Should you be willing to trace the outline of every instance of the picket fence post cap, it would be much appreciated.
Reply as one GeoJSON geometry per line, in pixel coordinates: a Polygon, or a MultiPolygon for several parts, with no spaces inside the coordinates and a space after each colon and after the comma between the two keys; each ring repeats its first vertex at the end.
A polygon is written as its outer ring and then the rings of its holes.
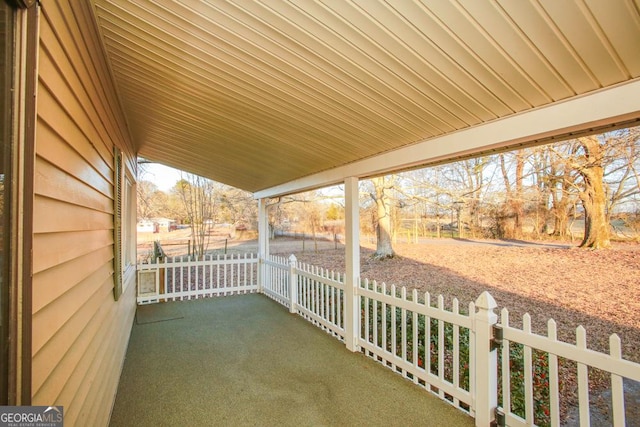
{"type": "Polygon", "coordinates": [[[293,254],[291,254],[289,258],[289,262],[292,263],[298,262],[297,261],[297,259],[295,255],[293,254]]]}
{"type": "Polygon", "coordinates": [[[484,291],[477,299],[475,303],[476,308],[487,310],[492,310],[497,308],[498,306],[494,298],[488,291],[484,291]]]}

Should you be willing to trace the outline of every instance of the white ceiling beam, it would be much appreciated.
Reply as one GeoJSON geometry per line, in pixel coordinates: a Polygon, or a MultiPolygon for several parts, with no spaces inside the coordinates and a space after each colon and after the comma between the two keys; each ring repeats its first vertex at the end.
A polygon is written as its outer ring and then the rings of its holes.
{"type": "Polygon", "coordinates": [[[640,78],[629,82],[566,100],[438,137],[433,138],[379,155],[301,178],[290,182],[255,192],[254,198],[276,197],[334,185],[341,183],[348,177],[366,178],[418,167],[449,162],[486,153],[502,151],[518,147],[536,145],[569,138],[573,135],[599,132],[606,128],[640,120],[640,78]]]}

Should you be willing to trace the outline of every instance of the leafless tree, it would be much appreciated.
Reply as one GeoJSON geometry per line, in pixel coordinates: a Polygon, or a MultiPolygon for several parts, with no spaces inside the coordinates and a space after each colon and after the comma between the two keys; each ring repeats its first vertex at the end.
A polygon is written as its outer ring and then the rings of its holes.
{"type": "Polygon", "coordinates": [[[607,201],[604,180],[604,163],[605,147],[601,144],[597,136],[590,136],[577,139],[575,151],[581,150],[582,154],[578,154],[570,161],[571,165],[583,179],[583,186],[579,194],[585,213],[585,228],[584,237],[580,246],[597,249],[611,247],[609,223],[606,211],[607,201]]]}
{"type": "Polygon", "coordinates": [[[523,233],[524,211],[524,194],[523,187],[525,161],[524,160],[526,155],[525,150],[521,149],[511,153],[501,154],[498,156],[505,189],[505,193],[506,199],[500,214],[497,219],[498,227],[502,231],[498,237],[513,238],[518,239],[522,238],[523,233]],[[507,157],[512,157],[515,165],[513,173],[507,165],[507,157]],[[512,219],[512,225],[506,225],[506,219],[512,219]]]}
{"type": "Polygon", "coordinates": [[[483,235],[482,225],[481,221],[483,210],[482,203],[485,196],[490,189],[490,184],[494,170],[491,174],[487,174],[488,167],[496,158],[485,156],[466,160],[447,165],[443,172],[446,181],[446,185],[451,189],[452,200],[451,205],[457,216],[458,230],[459,236],[463,235],[464,226],[466,221],[473,237],[479,237],[483,235]]]}
{"type": "Polygon", "coordinates": [[[190,174],[181,174],[181,180],[176,183],[175,192],[181,200],[187,216],[192,233],[194,257],[200,258],[205,254],[209,241],[209,235],[208,231],[212,228],[215,217],[214,213],[216,208],[216,197],[214,189],[214,182],[201,176],[190,174]]]}
{"type": "Polygon", "coordinates": [[[156,185],[149,181],[143,180],[138,182],[136,186],[137,192],[137,215],[138,219],[147,219],[157,217],[167,217],[168,205],[168,195],[158,189],[156,185]]]}
{"type": "Polygon", "coordinates": [[[373,178],[371,181],[373,185],[373,191],[368,193],[375,204],[376,210],[376,250],[373,256],[378,259],[392,258],[395,254],[392,242],[392,231],[391,226],[392,204],[391,192],[396,184],[396,177],[392,175],[373,178]]]}
{"type": "Polygon", "coordinates": [[[621,202],[640,194],[640,178],[638,174],[638,165],[640,161],[639,138],[640,133],[638,127],[608,133],[579,138],[553,147],[553,151],[557,157],[563,160],[568,169],[563,174],[563,185],[565,189],[573,187],[577,193],[584,210],[585,233],[580,246],[588,248],[610,248],[610,226],[611,214],[621,202]]]}
{"type": "Polygon", "coordinates": [[[218,221],[227,222],[236,225],[250,225],[254,228],[257,224],[257,202],[250,193],[232,187],[221,185],[216,186],[216,199],[218,203],[218,207],[216,213],[218,221]]]}
{"type": "Polygon", "coordinates": [[[640,193],[640,127],[625,129],[610,133],[606,143],[607,149],[607,154],[605,159],[606,169],[604,178],[607,188],[608,201],[607,212],[609,216],[624,202],[636,198],[640,193]]]}

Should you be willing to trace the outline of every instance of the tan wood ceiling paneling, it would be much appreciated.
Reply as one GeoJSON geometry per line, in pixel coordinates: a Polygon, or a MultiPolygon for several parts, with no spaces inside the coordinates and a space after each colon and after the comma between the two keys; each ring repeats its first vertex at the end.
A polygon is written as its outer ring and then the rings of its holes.
{"type": "Polygon", "coordinates": [[[322,1],[301,0],[237,1],[165,0],[144,1],[92,0],[111,68],[139,155],[253,192],[428,139],[631,80],[640,77],[640,17],[638,0],[509,0],[409,1],[340,0],[322,1]]]}

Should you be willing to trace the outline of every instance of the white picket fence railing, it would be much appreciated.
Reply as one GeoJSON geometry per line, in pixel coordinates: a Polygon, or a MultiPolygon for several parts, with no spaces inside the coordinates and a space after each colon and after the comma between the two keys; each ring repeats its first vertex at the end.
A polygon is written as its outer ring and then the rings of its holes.
{"type": "MultiPolygon", "coordinates": [[[[458,408],[475,417],[477,426],[489,426],[493,420],[499,425],[522,426],[545,425],[560,426],[559,359],[576,364],[580,426],[590,426],[588,370],[593,367],[609,374],[611,378],[612,411],[611,416],[613,426],[626,426],[623,378],[640,382],[640,365],[622,358],[618,335],[611,335],[610,355],[594,351],[586,347],[586,331],[581,326],[577,330],[577,344],[557,341],[555,321],[549,320],[547,337],[532,333],[530,315],[524,315],[522,330],[510,325],[508,311],[503,308],[499,322],[496,303],[487,291],[474,302],[463,308],[455,298],[448,309],[441,295],[434,301],[428,293],[408,292],[404,289],[362,280],[354,291],[359,311],[350,314],[345,301],[344,276],[314,266],[298,263],[293,255],[289,258],[274,256],[258,261],[257,254],[241,257],[219,258],[197,261],[174,260],[161,263],[139,265],[139,275],[155,273],[155,292],[139,295],[139,303],[234,294],[260,291],[344,342],[349,315],[358,327],[357,345],[362,352],[458,408]],[[164,272],[164,292],[158,293],[162,268],[164,272]],[[262,281],[257,284],[259,268],[262,281]]],[[[153,288],[152,280],[147,280],[147,288],[153,288]]]]}
{"type": "MultiPolygon", "coordinates": [[[[380,285],[364,280],[357,291],[362,309],[359,344],[366,354],[384,364],[393,370],[469,413],[473,414],[473,396],[471,392],[475,373],[472,368],[473,350],[472,317],[460,312],[458,300],[453,300],[452,310],[446,310],[443,296],[438,297],[436,306],[432,306],[430,293],[420,294],[415,289],[408,297],[406,288],[387,287],[384,283],[380,285]]],[[[471,302],[466,313],[474,313],[475,307],[471,302]]]]}
{"type": "Polygon", "coordinates": [[[290,291],[291,287],[290,280],[291,275],[288,260],[284,257],[272,255],[267,259],[262,259],[263,269],[263,275],[262,292],[267,296],[285,306],[290,308],[290,291]]]}
{"type": "Polygon", "coordinates": [[[199,260],[191,257],[169,257],[153,262],[142,263],[138,265],[138,304],[145,304],[163,301],[171,301],[238,294],[252,293],[258,291],[258,254],[232,254],[228,255],[208,255],[199,260]]]}
{"type": "Polygon", "coordinates": [[[290,312],[299,314],[319,327],[343,340],[344,336],[344,290],[343,277],[339,274],[317,267],[298,263],[294,255],[288,258],[273,255],[262,261],[265,268],[262,292],[266,295],[288,308],[290,312]],[[297,284],[292,288],[291,283],[297,284]]]}
{"type": "MultiPolygon", "coordinates": [[[[524,315],[522,330],[510,325],[508,311],[503,308],[500,322],[496,313],[497,305],[489,293],[485,292],[473,303],[462,309],[455,298],[448,310],[441,295],[434,302],[428,293],[421,294],[414,290],[408,296],[406,289],[362,280],[355,291],[360,312],[354,314],[359,330],[358,345],[364,353],[474,417],[478,426],[487,426],[493,421],[508,426],[560,425],[560,396],[558,358],[577,365],[578,401],[581,426],[590,426],[588,369],[592,366],[611,375],[612,405],[612,426],[626,426],[623,378],[640,382],[640,364],[622,359],[620,341],[616,334],[611,336],[611,355],[587,349],[585,328],[578,327],[576,344],[557,341],[554,321],[550,319],[548,337],[532,333],[529,314],[524,315]],[[544,369],[537,366],[534,355],[544,361],[544,369]],[[539,395],[540,386],[548,388],[542,399],[539,395]],[[536,368],[544,380],[541,386],[536,375],[536,368]],[[516,395],[524,408],[515,408],[516,395]]],[[[344,340],[345,307],[344,302],[344,278],[338,274],[300,263],[293,257],[273,257],[264,264],[278,272],[267,273],[270,282],[265,285],[264,292],[325,330],[344,340]]]]}
{"type": "MultiPolygon", "coordinates": [[[[608,374],[611,382],[611,407],[610,420],[613,426],[626,426],[624,379],[640,382],[640,365],[622,358],[621,340],[617,334],[611,334],[609,341],[609,354],[598,352],[587,348],[587,337],[585,327],[579,326],[576,330],[576,345],[557,340],[557,324],[552,318],[547,322],[547,336],[532,333],[531,318],[529,314],[524,314],[522,330],[509,325],[509,311],[505,308],[501,310],[501,318],[498,327],[501,331],[502,339],[501,351],[502,389],[512,391],[504,394],[499,410],[505,417],[506,426],[530,426],[538,422],[536,415],[536,407],[545,407],[537,415],[545,414],[544,423],[554,426],[560,425],[559,359],[576,364],[578,405],[580,426],[590,426],[589,369],[595,368],[608,374]],[[517,414],[513,409],[511,399],[513,386],[510,382],[513,377],[512,353],[515,343],[523,353],[521,373],[515,377],[523,377],[524,403],[524,413],[517,414]],[[540,373],[536,378],[536,371],[540,373]]],[[[634,425],[640,421],[636,419],[634,425]]]]}
{"type": "Polygon", "coordinates": [[[292,312],[299,314],[319,327],[344,341],[344,279],[340,274],[317,267],[303,264],[296,267],[296,262],[290,258],[290,268],[293,274],[295,286],[295,298],[292,298],[293,306],[292,312]]]}

